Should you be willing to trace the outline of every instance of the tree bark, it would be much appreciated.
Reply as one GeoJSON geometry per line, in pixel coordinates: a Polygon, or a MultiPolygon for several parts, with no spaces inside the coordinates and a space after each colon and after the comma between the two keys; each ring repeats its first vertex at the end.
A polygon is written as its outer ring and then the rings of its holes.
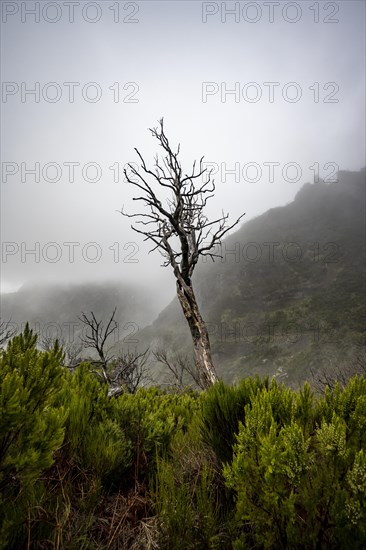
{"type": "Polygon", "coordinates": [[[219,380],[212,361],[208,331],[200,312],[192,286],[184,282],[177,280],[177,295],[184,314],[189,326],[193,342],[194,350],[194,357],[196,368],[201,384],[202,388],[208,388],[219,380]]]}

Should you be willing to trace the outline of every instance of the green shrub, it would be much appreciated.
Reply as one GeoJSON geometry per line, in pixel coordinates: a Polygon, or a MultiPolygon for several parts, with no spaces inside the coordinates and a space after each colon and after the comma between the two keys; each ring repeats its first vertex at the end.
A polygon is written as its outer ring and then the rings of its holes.
{"type": "Polygon", "coordinates": [[[132,466],[132,445],[115,415],[116,407],[115,400],[111,400],[107,394],[107,385],[101,385],[95,377],[89,371],[88,364],[83,364],[76,370],[75,374],[69,377],[68,384],[65,385],[63,398],[68,414],[66,429],[65,444],[68,448],[69,458],[82,469],[92,471],[95,478],[102,481],[116,471],[120,477],[132,466]]]}
{"type": "Polygon", "coordinates": [[[181,549],[205,548],[214,549],[224,549],[226,528],[222,520],[220,506],[220,471],[211,452],[202,443],[197,421],[193,421],[188,431],[177,432],[172,442],[170,458],[158,458],[156,475],[152,493],[156,512],[160,520],[160,543],[162,548],[181,549]]]}
{"type": "Polygon", "coordinates": [[[238,530],[242,533],[237,539],[235,548],[243,548],[252,545],[258,548],[363,548],[366,541],[366,486],[364,450],[360,448],[361,431],[365,425],[366,411],[363,406],[365,397],[365,380],[354,378],[342,393],[337,387],[334,392],[328,392],[323,400],[311,406],[311,394],[307,386],[298,394],[294,394],[291,408],[289,391],[272,384],[269,390],[262,390],[245,409],[245,421],[240,426],[232,464],[223,468],[228,487],[235,491],[238,530]],[[288,419],[277,413],[288,410],[288,419]]]}
{"type": "Polygon", "coordinates": [[[66,413],[63,407],[56,407],[55,402],[63,384],[62,353],[57,344],[50,352],[39,352],[36,347],[37,338],[27,325],[24,332],[9,342],[6,350],[1,352],[0,361],[1,378],[0,383],[0,540],[4,548],[11,539],[13,534],[24,525],[26,509],[32,505],[35,496],[33,485],[43,471],[50,467],[53,462],[53,454],[63,442],[66,413]]]}
{"type": "Polygon", "coordinates": [[[261,380],[260,377],[243,379],[237,386],[229,386],[220,381],[201,396],[202,436],[205,442],[212,447],[220,461],[224,463],[232,460],[232,448],[235,441],[235,435],[238,431],[239,427],[239,422],[244,420],[244,411],[245,407],[260,388],[268,385],[268,379],[261,380]]]}

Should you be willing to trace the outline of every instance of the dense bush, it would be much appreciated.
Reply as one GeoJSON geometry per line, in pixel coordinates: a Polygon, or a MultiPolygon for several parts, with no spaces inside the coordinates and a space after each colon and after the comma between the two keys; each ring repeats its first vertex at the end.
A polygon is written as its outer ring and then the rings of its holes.
{"type": "Polygon", "coordinates": [[[169,548],[173,549],[288,548],[362,548],[366,546],[366,382],[365,377],[354,377],[343,390],[337,385],[317,399],[308,384],[296,392],[267,379],[247,378],[234,387],[219,383],[206,392],[167,393],[157,388],[139,389],[136,394],[124,393],[116,398],[108,397],[107,387],[96,378],[86,362],[72,374],[64,365],[64,355],[57,343],[51,351],[37,350],[37,338],[27,325],[24,333],[12,339],[0,358],[0,549],[116,549],[169,548]]]}
{"type": "Polygon", "coordinates": [[[1,520],[0,531],[0,540],[3,547],[21,528],[30,508],[35,505],[38,492],[35,488],[36,483],[44,471],[52,465],[54,453],[63,443],[66,412],[63,407],[55,404],[63,384],[62,353],[57,345],[51,352],[39,352],[36,348],[36,337],[27,325],[24,333],[16,337],[8,344],[8,349],[1,354],[0,405],[0,513],[1,520]]]}
{"type": "Polygon", "coordinates": [[[342,393],[337,386],[333,392],[327,391],[325,398],[314,402],[308,385],[299,394],[273,383],[269,389],[258,393],[250,404],[245,407],[245,421],[240,426],[232,464],[225,467],[225,475],[228,485],[236,491],[237,522],[241,535],[233,546],[238,549],[250,547],[269,548],[364,548],[366,539],[366,456],[364,451],[366,440],[366,410],[365,405],[366,379],[354,377],[342,393]]]}
{"type": "Polygon", "coordinates": [[[202,419],[202,437],[214,450],[217,456],[223,463],[232,459],[233,446],[240,421],[244,419],[245,407],[259,390],[268,385],[268,379],[261,380],[259,377],[242,380],[237,386],[230,386],[220,382],[216,384],[209,391],[202,395],[201,401],[202,419]]]}

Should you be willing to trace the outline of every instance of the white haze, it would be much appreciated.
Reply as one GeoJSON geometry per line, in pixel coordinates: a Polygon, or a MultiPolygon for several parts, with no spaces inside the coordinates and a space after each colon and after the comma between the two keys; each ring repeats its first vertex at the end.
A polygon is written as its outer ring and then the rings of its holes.
{"type": "MultiPolygon", "coordinates": [[[[37,104],[30,96],[22,103],[20,94],[10,95],[1,104],[2,163],[25,164],[29,169],[38,161],[41,167],[53,161],[63,167],[61,180],[52,183],[41,178],[38,183],[29,174],[21,181],[21,171],[1,182],[2,292],[13,290],[26,282],[69,282],[108,280],[144,282],[167,302],[174,293],[174,281],[169,268],[160,268],[161,258],[158,253],[147,254],[149,248],[130,228],[130,222],[117,212],[124,205],[128,211],[137,211],[132,199],[136,190],[122,180],[114,182],[111,166],[118,162],[120,167],[137,160],[133,148],[138,147],[150,165],[158,148],[147,129],[164,116],[168,135],[175,146],[180,141],[184,166],[188,171],[193,160],[205,154],[205,160],[232,170],[239,162],[240,178],[219,169],[215,177],[217,189],[208,209],[208,215],[218,217],[223,209],[234,219],[244,212],[246,221],[273,207],[291,202],[303,183],[314,180],[314,163],[319,163],[321,178],[329,175],[334,168],[358,170],[365,164],[365,2],[319,2],[319,23],[314,22],[314,2],[289,3],[301,7],[302,17],[295,23],[286,22],[281,14],[286,3],[282,2],[276,7],[274,21],[269,23],[267,3],[257,2],[263,16],[254,24],[242,18],[246,2],[119,2],[121,18],[137,19],[135,23],[113,22],[112,1],[96,2],[102,11],[102,18],[96,23],[85,22],[79,14],[86,2],[79,2],[73,23],[69,23],[65,3],[58,2],[62,18],[54,24],[28,16],[23,24],[20,13],[9,16],[2,24],[1,58],[3,83],[27,83],[28,87],[56,81],[63,91],[60,101],[53,103],[41,99],[37,104]],[[237,103],[232,93],[222,102],[219,93],[202,98],[202,82],[217,83],[218,90],[231,90],[238,81],[241,94],[237,103]],[[103,92],[100,102],[90,103],[82,99],[80,89],[88,82],[97,82],[103,92]],[[103,175],[97,183],[83,181],[80,167],[90,162],[99,163],[103,175]],[[251,81],[260,85],[264,97],[255,104],[242,98],[243,86],[251,81]],[[124,90],[125,83],[137,83],[136,103],[114,102],[110,86],[120,82],[121,97],[126,98],[135,88],[131,85],[124,90]],[[294,81],[302,92],[301,100],[292,103],[282,98],[283,85],[294,81]],[[245,181],[241,170],[249,163],[258,163],[263,175],[257,182],[245,181]],[[301,178],[295,183],[291,170],[286,182],[280,171],[289,162],[301,166],[301,178]],[[74,103],[68,102],[65,82],[78,82],[74,103]],[[224,23],[222,8],[233,9],[238,3],[241,11],[240,22],[228,13],[224,23]],[[273,103],[268,101],[266,82],[278,82],[273,103]],[[81,163],[71,183],[64,163],[81,163]],[[270,162],[281,163],[272,182],[267,167],[270,162]],[[337,102],[323,102],[334,89],[334,82],[339,88],[333,97],[337,102]],[[314,83],[319,83],[320,102],[314,102],[314,83]],[[202,22],[202,12],[219,10],[202,22]],[[73,262],[70,246],[63,243],[75,243],[73,262]],[[98,261],[92,261],[96,253],[102,254],[98,261]],[[332,5],[340,9],[332,16],[332,5]],[[37,254],[24,254],[34,248],[37,254]],[[326,18],[340,21],[327,23],[326,18]],[[61,253],[59,261],[51,261],[61,253]]],[[[21,2],[31,10],[36,2],[21,2]]],[[[295,13],[290,7],[286,17],[292,19],[295,13]]],[[[56,12],[51,7],[47,17],[52,18],[56,12]]],[[[248,18],[253,18],[254,11],[247,11],[248,18]]]]}

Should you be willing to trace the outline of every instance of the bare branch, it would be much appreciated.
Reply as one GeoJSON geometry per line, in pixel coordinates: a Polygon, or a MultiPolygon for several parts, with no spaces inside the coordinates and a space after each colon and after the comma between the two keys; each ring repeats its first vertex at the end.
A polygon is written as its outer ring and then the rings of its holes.
{"type": "Polygon", "coordinates": [[[107,369],[108,362],[112,359],[105,350],[105,345],[108,338],[117,328],[117,323],[115,320],[116,309],[115,307],[107,324],[106,328],[104,328],[102,321],[97,321],[95,315],[92,311],[89,318],[83,311],[79,320],[87,327],[88,331],[80,337],[81,342],[85,348],[91,348],[96,350],[100,359],[100,363],[105,381],[110,384],[110,381],[107,369]]]}
{"type": "Polygon", "coordinates": [[[0,346],[3,346],[8,340],[12,338],[16,335],[17,331],[16,325],[9,320],[7,321],[0,319],[0,346]]]}
{"type": "Polygon", "coordinates": [[[130,393],[135,393],[139,387],[151,381],[147,364],[147,362],[149,355],[149,349],[146,350],[140,354],[136,349],[133,353],[129,350],[120,354],[111,364],[109,369],[110,387],[110,395],[116,396],[123,392],[124,390],[130,393]]]}
{"type": "Polygon", "coordinates": [[[189,386],[188,380],[193,381],[194,386],[204,389],[205,388],[200,377],[195,364],[187,355],[175,354],[174,356],[170,356],[166,350],[160,349],[153,353],[155,359],[166,367],[168,371],[172,374],[173,378],[172,386],[180,391],[189,386]]]}

